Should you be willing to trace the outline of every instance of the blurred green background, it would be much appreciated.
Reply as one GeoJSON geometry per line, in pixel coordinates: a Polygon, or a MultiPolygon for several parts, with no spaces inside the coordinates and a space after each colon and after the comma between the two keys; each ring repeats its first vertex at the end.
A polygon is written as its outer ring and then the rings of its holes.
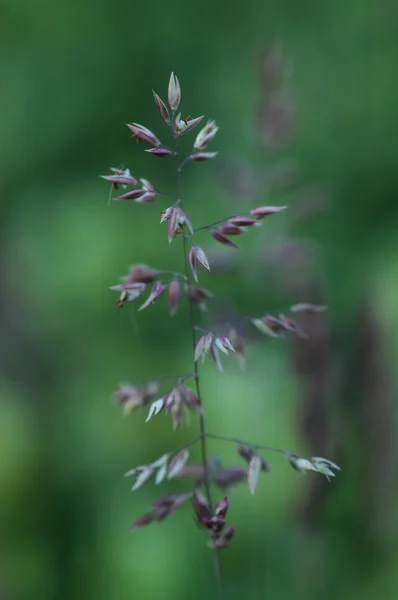
{"type": "MultiPolygon", "coordinates": [[[[148,155],[129,138],[126,122],[136,121],[152,128],[166,141],[167,132],[153,104],[152,87],[165,99],[170,70],[175,70],[183,87],[183,113],[214,117],[221,129],[211,148],[220,151],[220,161],[188,167],[182,184],[186,204],[197,226],[261,204],[289,204],[302,189],[320,185],[325,209],[309,218],[278,217],[243,240],[235,264],[245,267],[224,277],[205,274],[200,281],[245,314],[264,313],[300,301],[322,301],[331,306],[326,320],[307,322],[314,335],[311,341],[290,344],[253,336],[246,373],[240,373],[227,358],[223,375],[209,363],[203,366],[203,391],[211,431],[336,460],[344,469],[333,484],[298,475],[278,455],[270,456],[272,472],[262,478],[253,499],[244,485],[231,491],[229,522],[237,527],[237,535],[223,559],[228,598],[318,599],[395,598],[398,580],[396,459],[394,447],[398,316],[398,228],[397,5],[392,0],[280,1],[153,3],[100,0],[83,2],[2,0],[0,29],[2,89],[0,100],[1,275],[0,484],[0,596],[6,600],[217,598],[211,561],[204,534],[194,526],[189,507],[146,529],[130,532],[130,525],[158,496],[185,489],[182,481],[146,486],[133,494],[123,473],[185,443],[197,434],[197,422],[173,434],[166,416],[144,424],[144,413],[136,412],[126,419],[109,399],[120,381],[141,381],[190,369],[186,311],[169,319],[165,301],[137,315],[132,304],[120,311],[109,288],[137,261],[161,268],[181,269],[180,244],[167,245],[165,227],[157,225],[164,201],[142,206],[131,202],[108,204],[109,186],[97,176],[120,164],[172,192],[176,181],[169,161],[148,155]],[[258,52],[275,41],[282,48],[290,75],[287,85],[296,103],[292,143],[278,151],[259,148],[253,141],[253,116],[260,94],[258,52]],[[242,199],[242,209],[220,173],[232,161],[242,161],[263,172],[283,159],[298,161],[299,180],[290,188],[242,199]],[[316,249],[313,261],[299,258],[302,247],[316,249]],[[282,259],[273,247],[294,239],[282,259]]],[[[225,463],[240,464],[233,445],[211,444],[225,463]]],[[[202,238],[211,261],[216,243],[202,238]]]]}

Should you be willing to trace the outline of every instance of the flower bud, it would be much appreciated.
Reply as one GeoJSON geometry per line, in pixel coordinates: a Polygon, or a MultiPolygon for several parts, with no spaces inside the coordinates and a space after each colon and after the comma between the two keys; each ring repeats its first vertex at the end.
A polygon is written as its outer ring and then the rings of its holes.
{"type": "Polygon", "coordinates": [[[149,296],[142,306],[138,309],[140,311],[146,308],[151,304],[152,304],[165,292],[166,288],[166,287],[159,282],[156,282],[153,287],[149,296]]]}
{"type": "Polygon", "coordinates": [[[209,332],[205,335],[204,346],[204,350],[206,354],[210,349],[212,344],[213,337],[213,334],[210,332],[209,332]]]}
{"type": "Polygon", "coordinates": [[[128,200],[132,199],[138,201],[144,196],[146,192],[142,189],[134,189],[136,190],[131,190],[127,192],[121,196],[116,198],[116,200],[128,200]]]}
{"type": "Polygon", "coordinates": [[[158,194],[154,186],[148,180],[141,178],[140,180],[141,184],[141,188],[130,191],[115,199],[118,200],[126,200],[133,199],[137,202],[142,203],[150,202],[154,200],[158,194]]]}
{"type": "Polygon", "coordinates": [[[294,469],[300,472],[304,472],[309,470],[314,471],[326,476],[328,480],[336,475],[332,469],[337,470],[341,470],[339,466],[333,462],[327,459],[320,457],[303,458],[289,452],[287,452],[286,456],[289,462],[294,469]]]}
{"type": "Polygon", "coordinates": [[[252,215],[258,220],[261,219],[266,216],[285,210],[288,206],[279,206],[281,207],[273,206],[262,206],[251,210],[250,213],[252,215]]]}
{"type": "Polygon", "coordinates": [[[196,344],[194,355],[194,360],[195,362],[205,355],[205,347],[206,335],[202,335],[204,336],[201,336],[196,344]]]}
{"type": "Polygon", "coordinates": [[[204,301],[209,298],[213,297],[213,294],[209,291],[203,288],[193,285],[186,285],[186,294],[189,302],[192,304],[197,306],[203,310],[206,310],[206,305],[205,307],[204,301]]]}
{"type": "Polygon", "coordinates": [[[220,243],[228,246],[237,248],[237,245],[232,242],[228,237],[219,231],[215,229],[211,229],[211,235],[220,243]]]}
{"type": "Polygon", "coordinates": [[[316,313],[323,312],[327,310],[327,306],[323,305],[316,305],[308,303],[300,303],[290,307],[290,311],[293,312],[299,312],[316,313]]]}
{"type": "Polygon", "coordinates": [[[177,76],[172,72],[170,77],[168,89],[168,101],[170,107],[173,111],[177,109],[180,103],[181,99],[181,90],[179,82],[177,76]]]}
{"type": "Polygon", "coordinates": [[[225,222],[227,223],[224,223],[219,226],[219,230],[222,234],[229,235],[239,235],[244,233],[245,231],[243,228],[235,224],[229,222],[225,222]]]}
{"type": "Polygon", "coordinates": [[[245,462],[249,464],[252,457],[253,457],[254,453],[254,452],[253,448],[247,446],[239,445],[238,448],[238,454],[242,457],[245,462]]]}
{"type": "Polygon", "coordinates": [[[144,514],[140,517],[132,524],[131,529],[136,529],[147,525],[151,523],[155,520],[155,517],[152,512],[144,514]]]}
{"type": "Polygon", "coordinates": [[[171,317],[175,314],[178,309],[180,303],[181,293],[181,287],[179,282],[174,280],[169,285],[169,310],[171,317]]]}
{"type": "Polygon", "coordinates": [[[166,397],[165,408],[166,412],[168,412],[173,409],[174,405],[178,407],[181,403],[181,395],[177,387],[173,387],[170,391],[166,397]]]}
{"type": "Polygon", "coordinates": [[[116,403],[123,407],[125,414],[129,414],[133,409],[143,406],[143,402],[142,391],[138,386],[127,384],[122,384],[114,394],[114,399],[116,403]]]}
{"type": "Polygon", "coordinates": [[[230,328],[229,334],[229,338],[234,348],[235,352],[241,367],[243,369],[245,368],[246,360],[244,344],[243,339],[236,329],[230,328]]]}
{"type": "Polygon", "coordinates": [[[156,277],[159,273],[159,271],[151,268],[144,264],[137,264],[129,266],[129,274],[122,279],[127,283],[152,283],[156,277]]]}
{"type": "Polygon", "coordinates": [[[187,407],[195,411],[198,415],[203,413],[201,404],[199,399],[193,391],[189,388],[184,385],[182,388],[182,394],[183,400],[187,407]]]}
{"type": "Polygon", "coordinates": [[[231,526],[224,533],[221,537],[213,541],[212,542],[212,546],[218,549],[228,548],[229,544],[230,540],[231,540],[235,533],[235,527],[231,526]]]}
{"type": "Polygon", "coordinates": [[[144,292],[146,288],[146,283],[137,282],[135,283],[124,283],[113,286],[110,289],[114,291],[120,291],[121,295],[116,303],[118,307],[123,307],[126,303],[134,301],[138,297],[144,292]]]}
{"type": "Polygon", "coordinates": [[[230,339],[225,336],[221,336],[218,338],[220,342],[227,351],[231,351],[235,353],[236,351],[230,339]]]}
{"type": "Polygon", "coordinates": [[[217,367],[220,372],[223,372],[223,366],[221,361],[220,358],[218,347],[217,348],[215,341],[211,346],[210,350],[210,354],[213,361],[217,367]]]}
{"type": "Polygon", "coordinates": [[[162,215],[161,218],[160,223],[162,223],[169,220],[171,217],[173,213],[174,209],[174,207],[168,207],[160,214],[162,215]]]}
{"type": "Polygon", "coordinates": [[[172,413],[172,419],[173,429],[175,430],[181,425],[186,425],[188,422],[188,411],[186,406],[181,403],[174,405],[171,411],[172,413]]]}
{"type": "Polygon", "coordinates": [[[243,215],[244,216],[235,216],[228,219],[228,223],[238,226],[251,226],[257,223],[256,219],[251,218],[247,216],[243,215]]]}
{"type": "Polygon", "coordinates": [[[159,96],[153,91],[154,98],[155,100],[156,106],[161,116],[165,122],[169,124],[170,122],[170,118],[168,110],[166,106],[159,96]]]}
{"type": "Polygon", "coordinates": [[[203,526],[207,527],[212,517],[210,509],[206,500],[202,494],[196,491],[193,496],[193,506],[198,522],[203,526]]]}
{"type": "Polygon", "coordinates": [[[286,328],[282,321],[270,315],[260,318],[255,318],[251,319],[253,324],[259,331],[272,337],[278,337],[286,328]]]}
{"type": "Polygon", "coordinates": [[[198,246],[196,246],[196,253],[197,259],[206,269],[210,271],[210,267],[207,255],[206,254],[202,248],[198,246]]]}
{"type": "Polygon", "coordinates": [[[128,282],[124,283],[121,283],[111,287],[110,289],[114,291],[136,291],[143,292],[146,288],[146,284],[142,282],[128,282]]]}
{"type": "Polygon", "coordinates": [[[183,135],[187,133],[197,126],[202,120],[203,116],[187,120],[183,120],[178,123],[178,133],[179,135],[183,135]]]}
{"type": "Polygon", "coordinates": [[[192,118],[181,119],[181,112],[176,117],[173,123],[173,131],[175,135],[182,135],[187,133],[199,124],[203,120],[203,116],[191,119],[192,118]]]}
{"type": "Polygon", "coordinates": [[[131,185],[133,186],[137,184],[137,181],[130,173],[129,169],[123,170],[118,169],[114,168],[111,168],[113,175],[102,176],[100,177],[112,183],[115,189],[117,189],[119,184],[124,186],[131,185]]]}
{"type": "Polygon", "coordinates": [[[161,145],[160,141],[154,133],[146,127],[136,123],[130,123],[132,124],[127,124],[128,128],[133,132],[133,137],[135,137],[143,142],[153,146],[157,147],[161,145]]]}
{"type": "Polygon", "coordinates": [[[228,507],[228,498],[226,495],[222,500],[218,502],[215,508],[215,515],[218,517],[225,518],[227,513],[228,507]]]}
{"type": "Polygon", "coordinates": [[[195,140],[194,148],[200,150],[204,149],[207,145],[215,136],[219,128],[216,126],[215,121],[209,121],[205,127],[200,131],[195,140]]]}
{"type": "Polygon", "coordinates": [[[198,262],[197,255],[197,251],[195,246],[193,246],[190,251],[189,256],[189,264],[196,282],[198,281],[197,270],[198,262]]]}
{"type": "MultiPolygon", "coordinates": [[[[238,448],[238,453],[243,459],[246,463],[250,464],[250,463],[252,459],[255,454],[255,450],[252,448],[247,446],[239,445],[238,448]]],[[[265,472],[269,472],[270,471],[270,467],[267,461],[261,456],[259,456],[259,458],[261,462],[261,471],[265,472]]]]}
{"type": "Polygon", "coordinates": [[[144,151],[160,157],[171,156],[175,156],[175,152],[167,148],[163,147],[158,147],[160,148],[151,148],[144,151]]]}
{"type": "Polygon", "coordinates": [[[292,319],[282,314],[279,314],[279,318],[281,322],[284,326],[286,330],[295,333],[301,337],[306,338],[307,338],[307,336],[297,323],[292,319]]]}
{"type": "Polygon", "coordinates": [[[173,240],[178,230],[179,226],[179,209],[173,206],[172,210],[171,215],[169,219],[168,238],[169,244],[173,240]]]}
{"type": "Polygon", "coordinates": [[[198,153],[194,153],[189,156],[189,160],[196,162],[201,162],[214,158],[219,153],[215,152],[196,152],[198,153]]]}
{"type": "Polygon", "coordinates": [[[161,222],[168,220],[169,224],[168,237],[170,243],[178,233],[182,233],[185,226],[186,225],[192,235],[193,231],[192,225],[186,214],[182,209],[177,206],[172,206],[174,207],[170,207],[163,212],[161,222]]]}
{"type": "Polygon", "coordinates": [[[184,227],[186,226],[190,233],[192,235],[194,231],[191,222],[185,212],[180,208],[179,209],[179,221],[180,227],[184,227]]]}

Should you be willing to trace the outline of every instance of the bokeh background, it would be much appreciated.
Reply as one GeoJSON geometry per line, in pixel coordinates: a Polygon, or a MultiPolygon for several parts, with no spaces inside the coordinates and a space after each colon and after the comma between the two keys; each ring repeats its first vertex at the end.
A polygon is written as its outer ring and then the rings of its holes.
{"type": "MultiPolygon", "coordinates": [[[[2,0],[0,29],[2,88],[0,99],[1,276],[0,481],[0,597],[5,600],[217,598],[210,553],[188,507],[161,523],[131,533],[129,525],[161,495],[186,488],[184,481],[147,485],[133,494],[123,473],[185,443],[197,434],[197,422],[174,434],[166,416],[144,424],[145,413],[135,411],[126,419],[110,397],[121,381],[138,382],[191,369],[187,317],[183,308],[171,321],[164,301],[137,315],[133,304],[119,311],[110,288],[137,261],[161,268],[181,269],[181,247],[167,244],[166,230],[157,223],[164,200],[148,205],[108,202],[109,186],[97,176],[121,165],[173,193],[176,179],[170,162],[146,154],[129,137],[125,122],[137,121],[153,128],[166,141],[167,132],[153,104],[152,87],[165,98],[170,70],[176,71],[183,87],[183,113],[214,117],[221,129],[212,147],[221,153],[215,162],[188,166],[183,181],[184,199],[197,226],[261,204],[287,204],[292,208],[241,240],[239,251],[219,247],[205,235],[201,239],[215,265],[216,276],[204,274],[201,283],[217,292],[216,310],[254,314],[274,313],[298,301],[328,303],[329,312],[302,320],[310,340],[272,340],[251,332],[246,373],[240,372],[231,358],[220,375],[210,362],[202,368],[204,397],[211,431],[310,455],[325,455],[341,464],[342,472],[331,485],[314,475],[300,476],[279,455],[268,456],[273,470],[262,478],[253,498],[244,485],[231,491],[229,521],[237,527],[236,539],[222,557],[228,598],[318,599],[395,598],[398,577],[395,415],[398,317],[397,100],[397,5],[392,0],[280,1],[154,3],[101,0],[84,2],[2,0]],[[279,79],[278,63],[264,63],[260,53],[274,43],[284,57],[284,79],[279,79]],[[263,131],[274,134],[259,141],[263,131]]],[[[213,443],[210,450],[226,464],[240,464],[233,445],[213,443]]]]}

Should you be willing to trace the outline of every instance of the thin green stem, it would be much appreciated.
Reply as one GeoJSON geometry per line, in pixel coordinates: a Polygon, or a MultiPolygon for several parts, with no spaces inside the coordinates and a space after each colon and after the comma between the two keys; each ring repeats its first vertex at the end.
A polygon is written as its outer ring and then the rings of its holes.
{"type": "Polygon", "coordinates": [[[173,277],[175,279],[180,279],[185,281],[186,278],[184,274],[177,272],[169,271],[165,270],[162,270],[158,271],[158,274],[165,275],[169,275],[173,277]]]}
{"type": "MultiPolygon", "coordinates": [[[[206,439],[207,435],[206,432],[204,415],[200,414],[200,434],[201,440],[202,460],[204,471],[204,482],[210,509],[213,513],[213,505],[210,484],[210,479],[208,463],[206,439]]],[[[193,305],[189,302],[189,309],[190,325],[192,337],[192,345],[193,353],[195,352],[196,342],[195,329],[194,312],[193,305]]],[[[200,404],[202,404],[200,384],[198,362],[194,360],[194,377],[197,396],[200,404]]],[[[184,235],[184,257],[187,275],[189,273],[188,256],[186,239],[184,235]]]]}
{"type": "Polygon", "coordinates": [[[201,327],[201,326],[196,325],[195,328],[196,331],[201,331],[203,333],[211,333],[216,336],[215,332],[212,331],[201,327]]]}
{"type": "MultiPolygon", "coordinates": [[[[204,474],[204,485],[208,503],[211,512],[213,513],[214,507],[211,490],[211,480],[209,471],[209,467],[207,447],[207,437],[205,419],[202,413],[199,418],[201,453],[201,458],[204,474]]],[[[213,551],[214,563],[217,579],[219,595],[220,600],[225,599],[223,584],[222,567],[219,553],[216,547],[213,551]]],[[[192,356],[194,357],[196,344],[195,321],[194,308],[191,302],[188,301],[189,309],[189,315],[192,344],[192,356]]],[[[181,170],[184,163],[178,164],[178,141],[177,137],[175,141],[177,176],[177,195],[182,209],[181,188],[181,170]]],[[[185,273],[187,285],[191,286],[191,276],[189,266],[187,242],[187,237],[184,233],[183,238],[183,246],[185,269],[185,273]]],[[[198,364],[194,359],[194,377],[197,397],[201,406],[202,402],[198,364]]]]}
{"type": "Polygon", "coordinates": [[[152,382],[160,383],[164,381],[171,380],[175,380],[186,381],[194,377],[194,373],[186,373],[184,374],[178,375],[174,375],[166,376],[149,380],[152,382]]]}
{"type": "Polygon", "coordinates": [[[188,443],[181,447],[169,453],[170,456],[172,456],[178,453],[183,450],[191,447],[195,445],[201,438],[201,436],[198,436],[196,437],[188,443]]]}
{"type": "Polygon", "coordinates": [[[208,225],[202,226],[198,228],[194,229],[194,233],[196,233],[203,230],[211,228],[215,226],[223,223],[227,221],[227,220],[232,217],[226,217],[226,218],[215,222],[208,225]]]}
{"type": "Polygon", "coordinates": [[[173,195],[163,192],[161,192],[157,190],[157,195],[160,196],[170,198],[176,201],[175,195],[174,197],[173,195]]]}
{"type": "Polygon", "coordinates": [[[185,158],[179,166],[178,168],[181,173],[181,171],[182,169],[189,160],[189,156],[185,158]]]}
{"type": "Polygon", "coordinates": [[[205,433],[206,437],[208,438],[235,443],[241,445],[247,446],[251,448],[261,450],[278,453],[286,455],[291,454],[287,451],[282,449],[256,444],[250,443],[252,442],[247,442],[237,438],[215,434],[209,433],[205,433]]]}
{"type": "Polygon", "coordinates": [[[230,219],[231,219],[237,216],[238,215],[231,215],[227,217],[225,217],[225,218],[210,224],[200,227],[195,229],[194,232],[195,233],[202,230],[208,229],[220,224],[224,223],[230,219]]]}

